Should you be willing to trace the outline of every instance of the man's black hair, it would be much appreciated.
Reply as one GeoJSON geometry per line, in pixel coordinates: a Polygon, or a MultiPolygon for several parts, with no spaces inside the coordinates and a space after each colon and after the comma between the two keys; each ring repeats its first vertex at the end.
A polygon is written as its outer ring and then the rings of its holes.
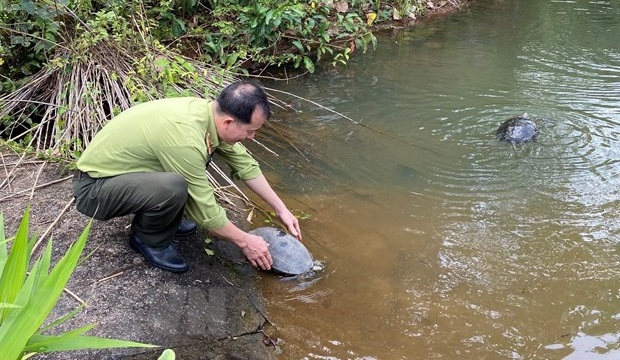
{"type": "Polygon", "coordinates": [[[251,118],[254,110],[261,109],[268,119],[271,115],[271,108],[264,88],[256,82],[249,80],[241,80],[228,85],[220,94],[217,99],[218,104],[221,111],[235,118],[236,121],[247,124],[251,123],[251,118]]]}

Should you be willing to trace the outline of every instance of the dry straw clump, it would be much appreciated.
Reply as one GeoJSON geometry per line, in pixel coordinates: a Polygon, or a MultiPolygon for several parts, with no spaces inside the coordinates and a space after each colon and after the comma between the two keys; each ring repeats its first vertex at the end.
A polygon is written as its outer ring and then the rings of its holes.
{"type": "Polygon", "coordinates": [[[60,154],[76,158],[96,133],[112,116],[128,108],[134,103],[179,94],[211,97],[235,78],[233,74],[214,68],[210,65],[186,58],[167,49],[150,36],[148,22],[141,11],[136,13],[123,36],[110,35],[104,23],[98,25],[81,21],[75,13],[66,8],[56,10],[62,13],[62,23],[74,24],[59,33],[60,42],[54,44],[48,62],[23,85],[13,92],[0,97],[0,119],[9,119],[5,134],[11,140],[20,140],[37,152],[51,155],[60,154]]]}
{"type": "MultiPolygon", "coordinates": [[[[195,96],[214,99],[224,87],[238,78],[234,73],[183,55],[179,52],[158,42],[150,31],[157,25],[147,18],[145,10],[138,1],[131,17],[122,18],[109,11],[100,21],[85,20],[60,2],[54,2],[53,12],[61,25],[54,43],[48,48],[46,64],[13,92],[0,96],[0,119],[4,119],[3,138],[17,142],[28,151],[45,160],[76,160],[100,128],[115,115],[136,103],[171,96],[195,96]]],[[[290,155],[277,159],[288,167],[307,170],[315,162],[308,158],[308,149],[302,149],[310,136],[297,129],[293,130],[284,122],[275,120],[268,123],[266,131],[259,133],[254,154],[268,167],[270,158],[284,152],[290,155]]],[[[209,176],[219,199],[232,208],[241,200],[248,204],[252,203],[217,164],[213,164],[209,176]]],[[[10,166],[3,164],[5,175],[14,173],[12,167],[18,167],[33,156],[22,156],[10,166]]],[[[269,98],[276,108],[289,108],[286,103],[273,96],[269,98]]],[[[7,190],[11,176],[7,176],[0,189],[7,190]]]]}
{"type": "MultiPolygon", "coordinates": [[[[108,35],[102,25],[84,22],[71,10],[62,7],[56,9],[63,24],[73,24],[62,29],[48,54],[48,62],[25,83],[14,91],[0,97],[0,119],[4,119],[3,139],[17,143],[31,155],[23,154],[9,166],[3,164],[4,172],[8,175],[0,186],[1,190],[9,190],[11,174],[20,166],[32,159],[32,154],[47,160],[76,160],[99,129],[115,115],[138,102],[171,96],[198,96],[213,99],[221,89],[236,79],[234,74],[178,54],[158,43],[149,33],[150,24],[144,15],[144,9],[139,9],[132,18],[133,23],[124,24],[126,33],[121,37],[108,35]]],[[[227,204],[233,204],[235,197],[247,198],[241,193],[235,194],[228,190],[236,187],[226,174],[213,163],[214,176],[209,175],[216,189],[217,196],[227,204]]]]}

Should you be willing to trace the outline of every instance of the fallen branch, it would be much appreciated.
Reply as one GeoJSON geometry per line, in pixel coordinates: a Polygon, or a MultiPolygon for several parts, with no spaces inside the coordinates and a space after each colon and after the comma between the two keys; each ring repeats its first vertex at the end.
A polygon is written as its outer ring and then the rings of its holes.
{"type": "Polygon", "coordinates": [[[123,274],[124,274],[125,270],[121,271],[112,275],[105,277],[96,281],[97,285],[98,284],[111,279],[119,276],[123,274]]]}
{"type": "MultiPolygon", "coordinates": [[[[26,155],[26,153],[23,153],[15,166],[11,171],[12,172],[8,173],[6,179],[1,183],[0,184],[0,188],[2,188],[5,184],[6,182],[7,184],[10,182],[10,178],[13,174],[13,172],[17,169],[18,165],[22,162],[26,155]]],[[[9,186],[10,188],[10,185],[9,186]]]]}
{"type": "Polygon", "coordinates": [[[46,160],[31,160],[27,161],[24,161],[19,164],[17,162],[5,163],[3,164],[6,166],[22,165],[33,164],[40,164],[46,162],[46,160]]]}
{"type": "Polygon", "coordinates": [[[8,172],[7,165],[5,162],[4,157],[4,156],[1,152],[0,155],[0,159],[2,159],[2,162],[6,178],[5,177],[5,181],[8,180],[8,184],[9,192],[11,192],[10,180],[10,176],[8,172]]]}
{"type": "Polygon", "coordinates": [[[51,181],[37,186],[32,188],[26,189],[4,197],[0,198],[0,202],[1,202],[7,199],[17,196],[22,195],[27,192],[32,190],[36,190],[58,183],[63,182],[67,180],[72,178],[72,176],[67,176],[67,177],[51,181]]]}
{"type": "Polygon", "coordinates": [[[67,210],[73,203],[75,198],[71,198],[71,199],[66,205],[54,221],[47,229],[44,233],[35,244],[32,249],[31,252],[31,256],[35,251],[40,244],[46,237],[47,235],[64,214],[67,210]]]}
{"type": "Polygon", "coordinates": [[[71,296],[82,305],[85,307],[87,307],[86,303],[74,293],[67,288],[64,288],[64,291],[71,296]]]}
{"type": "MultiPolygon", "coordinates": [[[[0,151],[0,159],[2,159],[2,166],[4,169],[4,174],[6,177],[7,180],[9,177],[9,171],[6,167],[6,163],[4,161],[4,156],[0,151]]],[[[11,183],[9,180],[9,193],[11,190],[11,183]]]]}
{"type": "Polygon", "coordinates": [[[33,184],[32,190],[30,195],[29,202],[33,202],[32,201],[34,197],[34,193],[36,189],[36,185],[43,170],[45,168],[46,162],[45,162],[39,167],[39,171],[38,171],[33,184]]]}

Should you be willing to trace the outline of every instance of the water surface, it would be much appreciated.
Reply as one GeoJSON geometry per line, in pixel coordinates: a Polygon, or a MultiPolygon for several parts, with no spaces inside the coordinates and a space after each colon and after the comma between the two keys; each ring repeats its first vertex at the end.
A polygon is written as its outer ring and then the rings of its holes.
{"type": "Polygon", "coordinates": [[[479,1],[468,10],[411,28],[380,35],[378,51],[356,56],[346,68],[329,69],[287,82],[267,82],[268,86],[307,98],[342,114],[346,118],[294,97],[283,96],[297,111],[279,111],[274,120],[289,125],[304,140],[296,142],[302,155],[261,156],[271,164],[266,171],[291,206],[312,215],[302,222],[305,243],[315,257],[326,262],[326,270],[314,282],[284,281],[274,276],[262,276],[270,317],[277,327],[268,330],[283,341],[283,359],[620,359],[620,1],[479,1]],[[494,131],[504,119],[525,113],[540,120],[541,132],[536,141],[516,147],[496,141],[494,131]]]}

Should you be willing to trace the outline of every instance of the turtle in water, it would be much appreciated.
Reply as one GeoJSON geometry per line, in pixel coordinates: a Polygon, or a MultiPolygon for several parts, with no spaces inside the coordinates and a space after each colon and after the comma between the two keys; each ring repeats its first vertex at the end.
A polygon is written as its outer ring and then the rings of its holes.
{"type": "Polygon", "coordinates": [[[291,276],[300,275],[316,271],[321,264],[314,261],[311,254],[301,242],[293,236],[279,229],[272,227],[260,227],[250,231],[249,233],[260,236],[269,244],[269,250],[273,260],[272,269],[279,274],[291,276]]]}
{"type": "Polygon", "coordinates": [[[537,123],[530,119],[527,113],[522,114],[524,115],[508,119],[501,124],[498,128],[496,134],[498,140],[508,142],[513,144],[526,142],[534,139],[538,133],[538,128],[537,123]]]}

